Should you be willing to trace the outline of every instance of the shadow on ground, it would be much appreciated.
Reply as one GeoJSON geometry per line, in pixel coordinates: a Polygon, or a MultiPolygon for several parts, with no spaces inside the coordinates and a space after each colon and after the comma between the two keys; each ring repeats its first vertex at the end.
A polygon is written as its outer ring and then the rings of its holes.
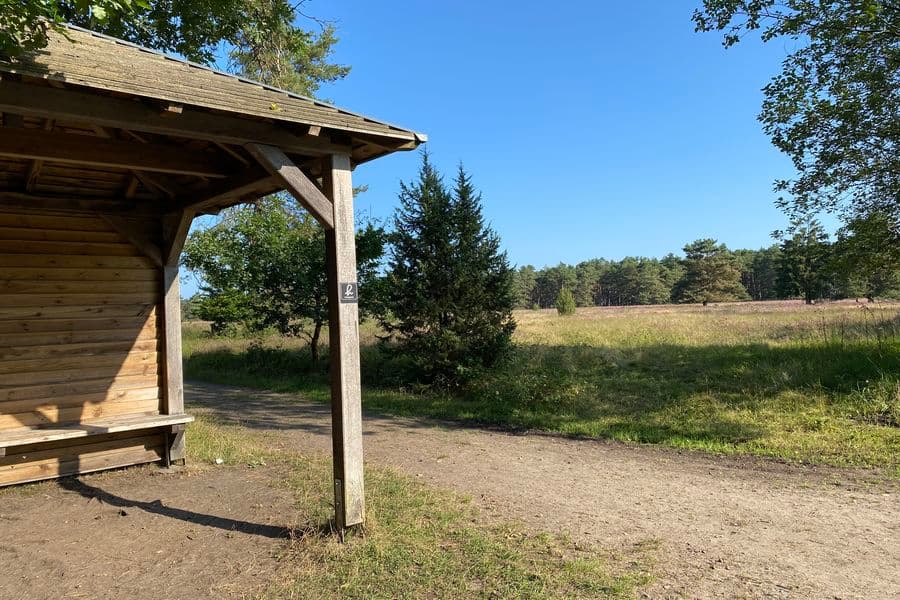
{"type": "Polygon", "coordinates": [[[274,539],[286,539],[292,537],[292,532],[290,528],[253,523],[245,521],[194,512],[164,505],[161,500],[145,501],[130,500],[89,484],[76,477],[67,477],[58,480],[59,487],[77,493],[86,498],[97,500],[107,505],[122,509],[136,509],[185,522],[228,531],[232,531],[274,539]]]}

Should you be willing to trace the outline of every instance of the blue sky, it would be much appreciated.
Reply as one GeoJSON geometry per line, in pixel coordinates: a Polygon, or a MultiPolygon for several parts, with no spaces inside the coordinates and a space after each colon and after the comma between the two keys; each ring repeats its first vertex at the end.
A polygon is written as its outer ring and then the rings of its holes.
{"type": "MultiPolygon", "coordinates": [[[[462,160],[483,193],[485,215],[501,236],[513,264],[539,266],[602,257],[617,259],[627,255],[661,256],[699,237],[714,237],[734,248],[755,248],[772,243],[770,232],[787,224],[782,213],[773,206],[772,181],[793,175],[790,162],[771,145],[756,119],[762,100],[761,88],[778,70],[790,42],[761,43],[754,38],[726,51],[718,34],[695,34],[690,17],[699,0],[642,0],[620,3],[581,0],[473,2],[310,0],[303,10],[336,21],[340,38],[335,60],[353,66],[349,78],[322,88],[320,95],[344,107],[427,133],[433,161],[450,177],[462,160]]],[[[391,156],[356,168],[353,182],[370,186],[358,199],[357,209],[387,220],[396,205],[400,181],[414,178],[421,158],[414,152],[391,156]]]]}

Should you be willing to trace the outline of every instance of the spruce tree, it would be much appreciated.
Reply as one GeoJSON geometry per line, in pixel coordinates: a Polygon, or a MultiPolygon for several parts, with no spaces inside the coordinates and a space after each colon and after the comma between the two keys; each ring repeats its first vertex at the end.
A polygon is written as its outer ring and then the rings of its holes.
{"type": "Polygon", "coordinates": [[[394,218],[393,251],[389,269],[387,293],[392,314],[382,322],[385,330],[399,341],[398,349],[414,368],[416,375],[424,381],[444,384],[457,383],[493,364],[508,351],[515,326],[512,316],[515,299],[512,271],[495,232],[484,223],[480,195],[461,166],[451,193],[424,152],[418,182],[401,185],[400,205],[394,218]]]}

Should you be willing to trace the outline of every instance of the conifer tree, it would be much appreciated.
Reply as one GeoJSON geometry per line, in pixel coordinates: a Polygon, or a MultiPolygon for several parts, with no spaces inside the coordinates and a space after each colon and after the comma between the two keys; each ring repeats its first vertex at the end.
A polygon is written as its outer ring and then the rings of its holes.
{"type": "Polygon", "coordinates": [[[807,304],[811,304],[816,300],[828,295],[829,287],[829,264],[831,257],[831,246],[827,234],[821,224],[816,220],[811,220],[803,224],[793,223],[794,236],[782,242],[778,276],[778,285],[784,297],[802,296],[807,304]]]}
{"type": "Polygon", "coordinates": [[[456,383],[495,363],[509,348],[515,324],[512,318],[514,304],[513,273],[505,253],[501,251],[499,236],[484,223],[480,195],[461,166],[451,193],[427,156],[425,152],[417,183],[401,184],[400,205],[394,219],[393,252],[389,268],[387,292],[392,313],[382,324],[399,343],[399,350],[415,368],[416,375],[425,381],[445,384],[456,383]]]}
{"type": "Polygon", "coordinates": [[[684,275],[676,285],[672,295],[677,302],[685,303],[700,302],[721,302],[750,299],[741,281],[741,272],[734,257],[724,244],[718,244],[714,239],[701,239],[686,245],[684,251],[686,256],[684,275]]]}
{"type": "Polygon", "coordinates": [[[556,308],[559,315],[566,316],[575,314],[576,310],[576,302],[573,293],[567,288],[563,287],[559,292],[556,299],[556,308]]]}

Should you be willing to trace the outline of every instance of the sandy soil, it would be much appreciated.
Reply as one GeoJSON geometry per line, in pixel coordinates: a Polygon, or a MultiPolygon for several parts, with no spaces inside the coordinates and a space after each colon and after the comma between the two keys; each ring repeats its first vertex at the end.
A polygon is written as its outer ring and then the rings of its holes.
{"type": "Polygon", "coordinates": [[[271,470],[227,468],[197,472],[189,470],[168,474],[153,465],[38,484],[0,494],[0,597],[4,600],[120,599],[151,600],[210,598],[240,598],[262,588],[277,569],[276,553],[283,548],[293,523],[286,521],[295,513],[290,495],[270,484],[278,474],[271,470]]]}
{"type": "MultiPolygon", "coordinates": [[[[429,482],[469,494],[498,516],[516,518],[541,529],[568,532],[574,538],[611,548],[658,543],[658,580],[644,593],[651,598],[900,598],[900,486],[871,472],[791,466],[764,460],[730,458],[633,445],[478,430],[425,421],[368,415],[364,425],[366,461],[398,468],[429,482]]],[[[283,430],[289,443],[299,450],[330,450],[330,414],[326,406],[297,403],[288,396],[207,385],[189,387],[191,403],[215,412],[220,418],[254,428],[283,430]]]]}
{"type": "MultiPolygon", "coordinates": [[[[642,593],[649,598],[900,598],[900,486],[871,472],[789,466],[770,461],[724,458],[630,445],[468,429],[433,422],[366,415],[365,448],[369,463],[395,467],[434,484],[472,495],[493,517],[519,519],[536,528],[566,532],[577,540],[625,550],[635,545],[656,545],[658,580],[642,593]]],[[[162,475],[156,468],[141,468],[36,485],[0,494],[0,598],[175,598],[242,597],[259,589],[278,568],[277,556],[295,516],[287,493],[272,484],[280,474],[272,467],[220,469],[162,475]]],[[[330,415],[326,406],[301,403],[289,396],[208,385],[189,385],[188,400],[195,408],[250,428],[280,431],[281,444],[304,451],[329,451],[330,415]]]]}

